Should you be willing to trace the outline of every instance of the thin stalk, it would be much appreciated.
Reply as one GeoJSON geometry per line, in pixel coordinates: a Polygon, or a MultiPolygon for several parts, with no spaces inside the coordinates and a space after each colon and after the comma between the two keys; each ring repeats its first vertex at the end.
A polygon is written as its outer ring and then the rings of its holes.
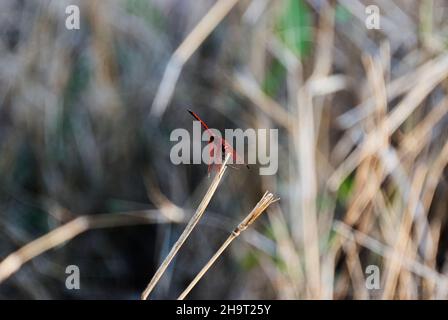
{"type": "Polygon", "coordinates": [[[179,217],[171,217],[163,216],[158,209],[136,212],[127,212],[108,214],[110,213],[85,216],[80,216],[56,228],[42,236],[26,244],[17,250],[7,256],[4,260],[0,261],[0,284],[7,279],[21,268],[24,264],[43,253],[71,240],[80,234],[89,230],[95,229],[151,223],[178,222],[182,219],[179,217]]]}
{"type": "Polygon", "coordinates": [[[142,300],[146,300],[160,279],[175,256],[194,228],[201,218],[206,208],[217,188],[226,170],[228,162],[230,158],[230,154],[227,154],[226,158],[219,171],[214,178],[211,184],[197,209],[195,213],[190,220],[182,233],[158,269],[142,294],[141,297],[142,300]]]}
{"type": "Polygon", "coordinates": [[[183,300],[209,269],[219,257],[222,253],[230,244],[234,240],[256,220],[265,210],[269,205],[279,200],[274,198],[273,194],[266,192],[264,195],[251,212],[233,231],[219,249],[201,270],[193,280],[177,299],[179,300],[183,300]]]}

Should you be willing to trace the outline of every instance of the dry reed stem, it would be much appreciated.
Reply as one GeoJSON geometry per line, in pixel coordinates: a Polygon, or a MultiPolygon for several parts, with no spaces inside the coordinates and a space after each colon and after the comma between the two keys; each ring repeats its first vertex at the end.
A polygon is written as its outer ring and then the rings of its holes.
{"type": "Polygon", "coordinates": [[[219,257],[222,253],[230,244],[234,240],[254,222],[271,204],[279,200],[279,198],[274,198],[273,194],[266,191],[263,196],[254,208],[246,217],[233,231],[230,235],[218,250],[213,256],[206,264],[188,286],[182,293],[178,298],[178,300],[183,300],[209,269],[219,257]]]}
{"type": "MultiPolygon", "coordinates": [[[[364,233],[354,229],[340,221],[335,221],[333,226],[334,230],[349,240],[354,241],[373,252],[387,259],[394,259],[399,253],[389,246],[383,244],[364,233]]],[[[402,264],[406,269],[419,276],[430,280],[437,284],[440,287],[448,289],[448,277],[425,265],[414,259],[410,259],[405,255],[402,260],[402,264]]]]}
{"type": "Polygon", "coordinates": [[[411,162],[427,144],[427,140],[431,138],[431,133],[434,128],[439,121],[443,118],[448,111],[448,99],[444,97],[441,102],[434,106],[434,107],[426,116],[413,130],[404,137],[400,144],[400,154],[404,161],[411,162]]]}
{"type": "Polygon", "coordinates": [[[303,235],[304,266],[307,290],[307,296],[312,299],[320,299],[323,286],[321,270],[320,228],[318,217],[317,199],[319,186],[319,179],[317,162],[318,138],[321,128],[323,101],[318,99],[312,100],[318,94],[328,94],[339,89],[338,77],[328,80],[331,76],[333,61],[333,56],[330,49],[334,44],[334,7],[330,4],[326,4],[319,18],[319,26],[317,34],[316,55],[313,71],[303,87],[296,89],[296,124],[294,141],[300,190],[299,195],[299,208],[302,220],[302,231],[296,230],[294,231],[303,235]],[[327,82],[326,87],[318,84],[327,82]]]}
{"type": "Polygon", "coordinates": [[[410,192],[408,196],[407,207],[404,212],[399,225],[394,245],[394,251],[398,252],[397,256],[389,261],[386,268],[387,272],[384,280],[385,286],[383,293],[383,299],[393,299],[401,269],[403,257],[404,257],[412,235],[411,230],[416,213],[425,179],[426,173],[425,167],[421,166],[417,168],[410,192]]]}
{"type": "Polygon", "coordinates": [[[388,136],[392,135],[398,128],[412,113],[435,87],[448,76],[448,55],[441,55],[434,60],[427,73],[422,76],[418,81],[413,90],[408,93],[403,99],[388,115],[383,121],[382,125],[368,133],[364,140],[347,158],[335,171],[328,180],[328,185],[331,191],[337,190],[344,179],[352,172],[353,172],[363,159],[377,152],[381,145],[377,144],[377,138],[382,132],[386,128],[388,136]]]}
{"type": "MultiPolygon", "coordinates": [[[[357,195],[352,197],[351,205],[349,206],[344,221],[350,225],[352,225],[359,219],[361,215],[374,198],[382,183],[383,171],[381,167],[377,162],[374,157],[369,157],[359,164],[356,175],[357,195]]],[[[383,68],[377,58],[374,60],[371,56],[364,56],[363,62],[367,75],[368,82],[375,102],[376,119],[373,119],[374,123],[370,123],[371,126],[377,124],[379,133],[378,137],[380,148],[385,151],[389,148],[387,131],[384,125],[384,117],[386,113],[387,107],[386,86],[384,80],[383,68]]]]}
{"type": "MultiPolygon", "coordinates": [[[[375,105],[376,98],[374,96],[367,99],[363,102],[340,116],[336,120],[342,129],[348,129],[336,145],[332,154],[332,158],[338,163],[347,156],[356,142],[354,137],[360,137],[363,133],[360,123],[362,120],[366,119],[376,110],[375,105]]],[[[387,101],[391,101],[404,94],[414,88],[421,78],[428,72],[432,72],[435,61],[433,59],[414,70],[398,78],[393,80],[386,85],[386,91],[387,101]]]]}
{"type": "Polygon", "coordinates": [[[275,101],[265,94],[251,74],[248,72],[235,72],[232,82],[233,88],[249,99],[253,104],[255,106],[259,108],[267,115],[278,124],[282,126],[291,132],[292,128],[291,121],[291,114],[275,101]]]}
{"type": "Polygon", "coordinates": [[[65,224],[30,242],[14,252],[8,255],[4,260],[0,262],[0,284],[17,271],[27,262],[39,255],[68,241],[74,238],[84,232],[93,229],[148,223],[158,223],[165,222],[180,221],[179,217],[168,217],[161,215],[159,210],[150,210],[141,212],[131,212],[107,214],[103,214],[84,216],[80,216],[65,224]]]}
{"type": "MultiPolygon", "coordinates": [[[[278,257],[284,262],[285,268],[285,277],[287,280],[285,283],[286,291],[294,293],[288,297],[294,296],[298,298],[302,288],[304,275],[302,269],[301,259],[295,246],[283,213],[279,205],[271,210],[272,212],[268,215],[277,247],[278,257]]],[[[285,292],[281,292],[285,299],[289,296],[285,296],[285,292]]]]}
{"type": "Polygon", "coordinates": [[[343,248],[347,255],[346,262],[348,273],[352,281],[353,287],[353,293],[354,299],[359,300],[365,300],[369,298],[369,293],[365,286],[364,274],[357,247],[355,242],[343,242],[343,248]]]}
{"type": "Polygon", "coordinates": [[[443,174],[444,169],[448,164],[448,141],[446,141],[439,154],[432,164],[427,179],[422,197],[425,210],[428,212],[431,204],[433,200],[437,186],[443,174]]]}
{"type": "MultiPolygon", "coordinates": [[[[447,108],[446,99],[443,99],[428,115],[424,120],[419,123],[413,131],[405,136],[401,145],[404,151],[400,150],[402,161],[411,162],[418,154],[425,144],[425,140],[430,138],[429,134],[435,123],[441,119],[446,112],[447,108]]],[[[354,204],[358,202],[363,204],[351,206],[348,211],[347,218],[345,222],[352,225],[362,213],[366,206],[372,201],[374,201],[381,184],[386,177],[388,172],[382,171],[372,177],[366,185],[366,186],[358,196],[354,196],[354,204]],[[356,216],[354,219],[353,212],[356,216]]],[[[384,84],[379,83],[382,79],[381,71],[382,67],[378,64],[375,64],[372,59],[365,60],[366,69],[368,73],[370,81],[375,89],[374,96],[377,106],[381,109],[377,112],[380,116],[377,121],[382,119],[385,111],[386,98],[385,95],[384,84]]],[[[385,123],[380,121],[379,124],[379,131],[384,144],[383,148],[387,148],[387,139],[384,126],[382,133],[380,125],[385,123]]],[[[389,172],[396,167],[394,164],[393,168],[388,169],[389,172]]],[[[363,167],[362,163],[358,170],[363,167]]],[[[369,164],[366,168],[370,168],[369,164]]]]}
{"type": "Polygon", "coordinates": [[[160,279],[175,256],[194,228],[201,218],[205,210],[216,190],[227,168],[227,164],[231,156],[229,152],[226,157],[224,162],[221,167],[219,171],[215,176],[211,184],[193,216],[191,218],[184,230],[156,272],[143,292],[141,296],[142,300],[146,300],[160,279]]]}
{"type": "Polygon", "coordinates": [[[315,117],[312,98],[307,90],[303,88],[298,90],[297,99],[297,116],[298,136],[295,140],[296,148],[296,158],[299,177],[300,190],[299,197],[299,205],[302,221],[302,231],[294,230],[298,234],[303,234],[304,262],[309,296],[313,299],[319,298],[321,285],[320,264],[319,233],[316,200],[318,190],[316,160],[315,117]]]}
{"type": "MultiPolygon", "coordinates": [[[[404,75],[392,80],[387,84],[386,89],[387,100],[390,101],[395,99],[412,89],[424,74],[430,71],[434,64],[434,60],[431,60],[420,66],[415,70],[411,71],[404,75]]],[[[365,100],[361,103],[348,111],[337,117],[336,121],[342,129],[349,129],[345,134],[343,139],[344,143],[347,143],[347,136],[352,136],[355,130],[359,129],[357,125],[363,120],[367,118],[375,111],[375,105],[374,96],[365,100]]]]}
{"type": "Polygon", "coordinates": [[[239,0],[218,0],[178,47],[170,59],[168,63],[154,100],[151,110],[151,115],[157,118],[161,117],[165,111],[171,99],[178,79],[183,66],[197,49],[229,12],[239,0]]]}

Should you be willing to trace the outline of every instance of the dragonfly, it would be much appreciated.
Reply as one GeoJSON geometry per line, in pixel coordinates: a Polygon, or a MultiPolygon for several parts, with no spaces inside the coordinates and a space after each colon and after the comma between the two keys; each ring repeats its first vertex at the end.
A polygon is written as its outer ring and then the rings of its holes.
{"type": "MultiPolygon", "coordinates": [[[[208,142],[210,150],[209,151],[210,158],[213,159],[215,155],[215,148],[221,148],[221,154],[224,160],[227,154],[230,154],[234,163],[243,163],[240,156],[237,153],[226,140],[221,137],[216,135],[198,115],[194,112],[188,109],[187,110],[196,120],[200,122],[203,129],[207,132],[209,136],[209,140],[208,142]]],[[[208,166],[208,176],[209,176],[214,167],[219,171],[221,164],[212,165],[212,161],[208,166]]],[[[228,166],[237,169],[234,166],[230,165],[228,166]]],[[[247,163],[246,166],[249,170],[249,166],[247,163]]]]}

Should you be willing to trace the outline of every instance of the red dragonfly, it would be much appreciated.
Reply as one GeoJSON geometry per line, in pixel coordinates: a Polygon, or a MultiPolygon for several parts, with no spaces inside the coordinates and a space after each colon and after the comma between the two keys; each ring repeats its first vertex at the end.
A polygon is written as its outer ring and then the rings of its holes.
{"type": "MultiPolygon", "coordinates": [[[[213,159],[215,155],[215,147],[221,147],[221,154],[224,160],[226,155],[230,153],[232,157],[233,163],[239,163],[239,162],[243,163],[240,157],[237,153],[226,140],[221,137],[214,134],[209,128],[203,120],[194,112],[188,109],[187,109],[190,114],[198,121],[199,121],[204,129],[209,135],[209,139],[208,144],[210,145],[210,149],[209,154],[211,159],[213,159]]],[[[212,161],[208,166],[208,174],[209,176],[212,169],[212,161]]],[[[221,164],[216,165],[217,170],[219,170],[221,164]]],[[[246,166],[249,170],[249,165],[246,164],[246,166]]],[[[229,165],[229,166],[234,168],[233,166],[229,165]]]]}

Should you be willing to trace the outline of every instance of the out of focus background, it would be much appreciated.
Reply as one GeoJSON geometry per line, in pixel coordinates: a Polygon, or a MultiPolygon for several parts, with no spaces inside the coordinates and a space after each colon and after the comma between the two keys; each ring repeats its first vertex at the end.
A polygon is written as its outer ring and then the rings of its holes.
{"type": "Polygon", "coordinates": [[[170,133],[178,127],[192,131],[192,119],[185,109],[195,110],[212,128],[279,129],[277,174],[260,177],[257,165],[241,170],[228,169],[203,217],[152,294],[153,299],[175,299],[267,189],[282,199],[231,245],[188,296],[199,299],[448,299],[448,186],[447,182],[448,142],[448,4],[445,0],[396,1],[320,0],[98,0],[90,1],[0,0],[0,299],[137,299],[200,203],[210,183],[206,165],[174,165],[170,160],[170,133]],[[65,286],[69,264],[80,267],[80,290],[69,290],[65,286]],[[69,30],[66,26],[68,5],[80,7],[80,29],[69,30]],[[370,276],[380,276],[378,285],[370,276]]]}

